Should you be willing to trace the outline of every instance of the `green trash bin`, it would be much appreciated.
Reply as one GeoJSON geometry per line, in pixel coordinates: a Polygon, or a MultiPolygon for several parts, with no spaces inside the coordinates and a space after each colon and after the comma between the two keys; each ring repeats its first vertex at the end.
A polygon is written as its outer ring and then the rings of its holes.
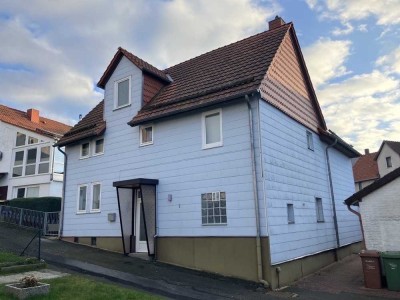
{"type": "Polygon", "coordinates": [[[381,255],[386,275],[386,278],[388,289],[394,291],[400,291],[400,251],[388,251],[386,252],[382,252],[381,255]]]}

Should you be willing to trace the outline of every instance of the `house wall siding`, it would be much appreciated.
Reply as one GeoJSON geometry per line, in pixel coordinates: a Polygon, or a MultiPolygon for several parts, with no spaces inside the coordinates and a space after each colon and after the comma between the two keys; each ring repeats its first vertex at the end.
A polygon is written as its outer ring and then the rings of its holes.
{"type": "MultiPolygon", "coordinates": [[[[325,154],[325,145],[313,132],[314,151],[308,150],[306,132],[307,128],[264,101],[260,100],[261,135],[263,152],[264,178],[266,190],[268,221],[268,229],[270,238],[271,258],[271,263],[275,264],[334,248],[336,244],[336,240],[333,219],[333,213],[329,188],[325,154]],[[318,223],[316,217],[315,197],[322,197],[325,223],[318,223]],[[287,213],[287,204],[294,204],[295,224],[288,224],[287,213]]],[[[331,148],[331,155],[336,165],[333,172],[333,176],[338,184],[342,186],[337,193],[336,206],[343,206],[344,195],[354,193],[354,182],[352,177],[351,160],[331,148]],[[336,177],[344,176],[343,182],[336,177]]],[[[352,222],[348,224],[344,223],[340,225],[340,232],[346,232],[355,226],[352,222]]],[[[351,213],[342,211],[340,215],[342,220],[346,217],[351,218],[351,213]]],[[[348,241],[352,238],[345,235],[343,240],[348,241]]]]}
{"type": "Polygon", "coordinates": [[[361,213],[364,231],[366,247],[368,250],[387,251],[398,251],[400,243],[400,207],[399,203],[400,185],[400,178],[396,179],[368,195],[363,198],[359,204],[361,213]]]}
{"type": "Polygon", "coordinates": [[[400,156],[394,151],[386,144],[385,144],[382,149],[378,158],[377,161],[379,172],[381,178],[387,174],[391,172],[397,168],[400,167],[400,156]],[[388,168],[387,165],[386,161],[386,157],[391,157],[392,167],[388,168]]]}
{"type": "Polygon", "coordinates": [[[248,114],[247,105],[243,103],[222,107],[223,133],[223,146],[202,151],[201,112],[153,123],[154,127],[154,145],[139,147],[139,128],[127,126],[127,122],[137,113],[142,95],[142,75],[140,70],[127,60],[123,58],[106,85],[105,96],[105,118],[107,125],[103,155],[79,160],[79,146],[67,146],[68,162],[65,211],[64,236],[121,236],[119,219],[113,223],[107,222],[107,213],[118,213],[116,190],[111,185],[115,181],[137,178],[158,179],[157,195],[158,236],[255,236],[254,207],[251,171],[248,114]],[[227,197],[227,212],[228,224],[216,226],[201,226],[201,193],[225,190],[227,197]],[[102,182],[101,213],[76,214],[78,185],[92,182],[102,182]],[[132,89],[133,101],[130,107],[113,111],[113,93],[114,81],[128,75],[132,76],[132,89]],[[168,201],[168,194],[172,194],[172,202],[168,201]]]}

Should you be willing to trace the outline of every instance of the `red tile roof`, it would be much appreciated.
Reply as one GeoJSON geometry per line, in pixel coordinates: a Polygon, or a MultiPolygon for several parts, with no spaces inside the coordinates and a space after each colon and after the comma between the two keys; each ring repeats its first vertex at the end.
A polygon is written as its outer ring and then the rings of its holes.
{"type": "Polygon", "coordinates": [[[74,143],[83,139],[95,136],[100,136],[105,132],[106,128],[106,123],[103,118],[104,104],[104,100],[103,100],[93,109],[68,132],[58,141],[57,146],[63,146],[74,143]]]}
{"type": "Polygon", "coordinates": [[[379,178],[380,177],[378,167],[378,165],[375,159],[374,159],[377,153],[377,152],[373,153],[367,154],[361,156],[356,162],[353,167],[354,180],[355,182],[359,182],[369,180],[374,180],[379,178]]]}
{"type": "Polygon", "coordinates": [[[119,47],[117,52],[114,56],[98,83],[97,86],[104,89],[106,84],[108,80],[120,61],[123,56],[124,56],[129,60],[141,70],[159,78],[168,83],[170,82],[170,80],[165,72],[160,70],[126,50],[120,47],[119,47]]]}
{"type": "Polygon", "coordinates": [[[169,68],[163,71],[172,77],[173,82],[165,86],[158,95],[142,108],[129,124],[133,126],[164,116],[218,103],[242,96],[258,89],[284,37],[293,24],[289,23],[278,28],[260,33],[242,40],[214,50],[169,68]]]}
{"type": "Polygon", "coordinates": [[[57,138],[61,137],[64,134],[71,129],[71,126],[43,117],[39,117],[39,123],[32,122],[28,116],[26,112],[15,109],[2,105],[0,105],[0,121],[34,132],[44,135],[57,138]]]}

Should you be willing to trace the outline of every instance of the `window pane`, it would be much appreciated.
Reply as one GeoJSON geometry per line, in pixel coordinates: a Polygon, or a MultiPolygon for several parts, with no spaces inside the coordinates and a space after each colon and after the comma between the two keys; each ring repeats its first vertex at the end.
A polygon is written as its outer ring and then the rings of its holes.
{"type": "Polygon", "coordinates": [[[214,113],[216,114],[212,114],[205,117],[206,137],[206,144],[210,144],[219,142],[221,141],[220,122],[220,114],[218,113],[214,113]]]}
{"type": "Polygon", "coordinates": [[[81,156],[84,157],[89,156],[89,143],[84,143],[86,144],[82,144],[81,149],[81,156]]]}
{"type": "Polygon", "coordinates": [[[29,149],[27,155],[27,164],[34,164],[36,163],[37,149],[35,148],[33,149],[29,149]]]}
{"type": "Polygon", "coordinates": [[[26,137],[26,135],[21,133],[17,132],[16,142],[16,146],[21,146],[25,145],[26,137]]]}
{"type": "Polygon", "coordinates": [[[25,196],[25,188],[18,188],[17,191],[17,198],[24,198],[25,196]]]}
{"type": "Polygon", "coordinates": [[[23,167],[22,166],[20,167],[14,167],[13,170],[13,177],[17,177],[22,176],[22,171],[23,167]]]}
{"type": "Polygon", "coordinates": [[[39,187],[28,187],[27,189],[26,196],[27,198],[34,197],[39,197],[39,187]]]}
{"type": "Polygon", "coordinates": [[[40,165],[39,163],[39,168],[38,172],[39,174],[48,173],[49,171],[49,163],[41,163],[40,165]]]}
{"type": "Polygon", "coordinates": [[[92,208],[93,210],[97,210],[100,209],[100,196],[101,188],[100,184],[95,184],[97,185],[93,185],[93,197],[92,208]]]}
{"type": "Polygon", "coordinates": [[[17,166],[22,165],[23,163],[24,155],[24,151],[19,151],[15,153],[15,158],[14,165],[17,166]]]}
{"type": "Polygon", "coordinates": [[[50,155],[50,146],[45,146],[47,147],[42,147],[41,149],[40,162],[45,162],[49,161],[50,155]]]}
{"type": "Polygon", "coordinates": [[[141,131],[142,133],[142,144],[147,143],[151,143],[153,138],[152,135],[152,128],[151,126],[149,127],[142,127],[141,131]]]}
{"type": "Polygon", "coordinates": [[[86,201],[87,187],[85,186],[81,186],[79,190],[79,210],[81,211],[85,211],[86,209],[86,201]]]}
{"type": "Polygon", "coordinates": [[[38,143],[38,139],[33,137],[31,137],[29,136],[28,140],[28,144],[33,144],[38,143]]]}
{"type": "Polygon", "coordinates": [[[294,209],[293,204],[287,204],[287,211],[288,219],[288,223],[293,223],[295,222],[294,215],[294,209]]]}
{"type": "Polygon", "coordinates": [[[98,139],[100,140],[96,140],[95,147],[95,152],[96,154],[101,153],[103,153],[104,147],[104,139],[98,139]]]}
{"type": "Polygon", "coordinates": [[[35,174],[36,164],[32,164],[34,165],[26,165],[25,170],[25,175],[33,175],[35,174]]]}
{"type": "Polygon", "coordinates": [[[201,212],[202,220],[202,224],[227,224],[226,209],[226,192],[214,192],[212,193],[202,194],[201,197],[202,207],[201,212]],[[224,200],[221,200],[223,194],[224,200]]]}
{"type": "Polygon", "coordinates": [[[129,81],[128,79],[118,83],[118,104],[117,102],[118,107],[125,105],[129,103],[129,81]]]}
{"type": "Polygon", "coordinates": [[[316,198],[316,206],[317,216],[317,220],[318,222],[322,222],[324,221],[323,206],[322,199],[320,198],[316,198]]]}

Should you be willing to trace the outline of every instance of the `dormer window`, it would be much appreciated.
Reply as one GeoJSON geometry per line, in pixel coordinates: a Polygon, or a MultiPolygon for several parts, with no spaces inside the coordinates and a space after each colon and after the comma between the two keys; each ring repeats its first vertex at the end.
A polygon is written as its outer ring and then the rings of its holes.
{"type": "Polygon", "coordinates": [[[114,98],[115,100],[114,105],[114,109],[116,109],[128,106],[131,104],[131,76],[124,78],[115,82],[115,84],[114,91],[115,89],[114,98]]]}

